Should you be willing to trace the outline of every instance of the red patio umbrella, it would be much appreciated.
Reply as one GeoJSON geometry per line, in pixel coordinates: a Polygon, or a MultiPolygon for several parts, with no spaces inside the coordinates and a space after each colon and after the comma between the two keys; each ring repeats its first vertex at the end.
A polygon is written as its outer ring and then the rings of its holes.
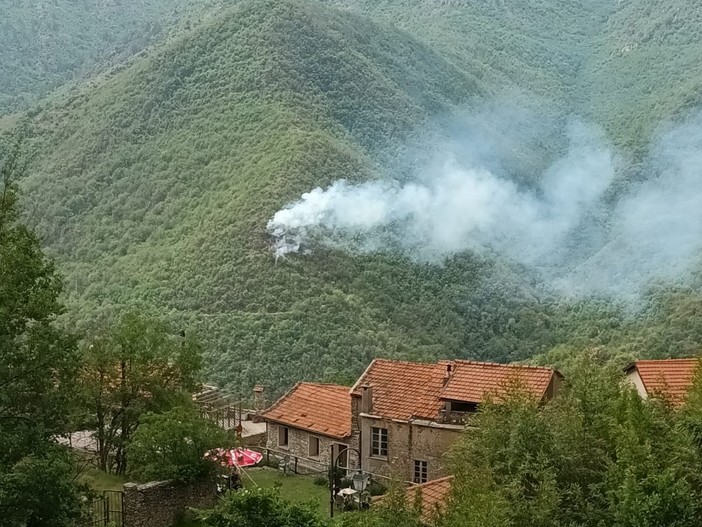
{"type": "Polygon", "coordinates": [[[220,462],[224,466],[250,467],[255,465],[261,461],[263,457],[261,453],[248,449],[238,448],[228,450],[222,449],[217,449],[206,453],[204,457],[212,457],[220,462]]]}
{"type": "Polygon", "coordinates": [[[239,467],[246,467],[253,466],[260,462],[264,457],[261,453],[249,449],[237,448],[230,451],[231,455],[232,463],[233,464],[239,467]]]}

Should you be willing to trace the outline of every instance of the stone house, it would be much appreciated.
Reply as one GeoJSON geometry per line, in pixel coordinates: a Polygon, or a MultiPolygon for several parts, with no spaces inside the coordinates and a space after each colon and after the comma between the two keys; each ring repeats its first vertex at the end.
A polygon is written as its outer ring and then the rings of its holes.
{"type": "Polygon", "coordinates": [[[267,436],[266,447],[280,457],[297,458],[298,469],[306,469],[310,472],[319,472],[326,471],[332,460],[332,455],[338,459],[338,467],[350,469],[357,466],[357,456],[348,450],[348,446],[357,447],[357,438],[352,433],[351,420],[351,395],[347,386],[303,382],[297,384],[261,415],[267,426],[267,436]]]}
{"type": "Polygon", "coordinates": [[[627,380],[634,385],[643,400],[653,396],[661,396],[666,398],[673,404],[677,406],[682,405],[688,391],[692,385],[700,360],[696,358],[685,358],[683,359],[649,360],[639,360],[629,365],[625,370],[627,380]]]}
{"type": "Polygon", "coordinates": [[[442,361],[431,364],[375,359],[351,389],[352,429],[358,436],[358,447],[361,452],[363,470],[375,474],[388,475],[421,484],[448,475],[441,459],[470,422],[470,417],[488,397],[497,398],[513,385],[532,394],[539,401],[549,400],[559,387],[562,377],[557,371],[548,368],[467,361],[442,361]]]}

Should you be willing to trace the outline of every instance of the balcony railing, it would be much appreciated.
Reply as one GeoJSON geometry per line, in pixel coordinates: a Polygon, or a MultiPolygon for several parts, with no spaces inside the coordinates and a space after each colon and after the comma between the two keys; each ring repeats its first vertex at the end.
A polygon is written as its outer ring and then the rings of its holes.
{"type": "Polygon", "coordinates": [[[446,424],[463,425],[469,424],[475,415],[475,412],[446,411],[448,410],[442,409],[439,414],[438,422],[442,424],[446,424]]]}

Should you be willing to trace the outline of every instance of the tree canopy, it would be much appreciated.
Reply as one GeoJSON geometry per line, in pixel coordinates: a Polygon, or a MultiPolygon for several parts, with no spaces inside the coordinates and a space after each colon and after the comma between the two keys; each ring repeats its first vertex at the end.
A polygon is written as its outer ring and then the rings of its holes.
{"type": "MultiPolygon", "coordinates": [[[[331,2],[250,0],[236,3],[158,45],[119,69],[69,94],[55,96],[29,117],[32,170],[22,183],[28,197],[26,208],[66,276],[69,317],[81,330],[107,314],[136,308],[197,332],[206,347],[205,371],[211,381],[245,391],[262,381],[273,397],[297,381],[353,379],[377,356],[422,360],[450,357],[506,361],[524,359],[556,349],[602,346],[614,357],[683,355],[700,348],[698,287],[667,283],[634,314],[611,301],[567,301],[543,292],[533,274],[485,255],[462,254],[437,265],[414,262],[409,256],[391,253],[353,255],[325,248],[275,262],[265,225],[276,211],[308,190],[341,178],[356,182],[390,175],[401,180],[421,163],[427,128],[449,134],[461,116],[486,103],[500,108],[512,124],[509,102],[523,103],[544,123],[556,123],[552,130],[522,143],[503,140],[501,128],[488,130],[499,148],[499,160],[519,184],[531,185],[564,147],[564,124],[573,113],[590,116],[632,160],[649,141],[655,123],[684,111],[694,97],[665,74],[673,42],[684,43],[685,53],[675,56],[695,79],[698,53],[689,2],[674,2],[681,15],[673,25],[639,28],[652,37],[622,56],[609,52],[631,36],[625,23],[654,8],[642,0],[627,3],[530,0],[522,3],[444,2],[429,9],[425,2],[331,2]],[[622,88],[596,98],[588,94],[615,80],[624,87],[636,85],[639,52],[646,47],[661,60],[647,60],[646,75],[657,80],[651,92],[666,105],[645,104],[622,88]],[[604,116],[627,115],[614,123],[604,116]]],[[[646,176],[635,169],[617,175],[622,187],[646,176]]]]}
{"type": "Polygon", "coordinates": [[[198,385],[201,362],[201,350],[199,345],[192,337],[178,336],[171,333],[163,323],[130,311],[85,340],[83,358],[80,371],[81,389],[84,406],[83,426],[90,430],[95,430],[99,456],[99,465],[102,470],[124,474],[127,469],[126,449],[141,421],[142,416],[148,412],[163,412],[188,401],[198,385]]]}
{"type": "Polygon", "coordinates": [[[44,255],[37,237],[20,221],[17,206],[16,180],[21,169],[20,147],[18,146],[7,152],[0,152],[0,518],[10,527],[25,526],[69,527],[82,514],[80,489],[75,480],[75,469],[69,454],[53,442],[53,437],[67,431],[73,409],[74,381],[78,363],[75,338],[58,327],[56,319],[63,309],[59,300],[62,284],[51,260],[44,255]]]}

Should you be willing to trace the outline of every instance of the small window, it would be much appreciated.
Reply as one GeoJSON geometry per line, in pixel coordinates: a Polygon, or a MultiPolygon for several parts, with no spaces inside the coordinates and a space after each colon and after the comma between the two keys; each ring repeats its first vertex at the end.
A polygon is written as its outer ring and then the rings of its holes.
{"type": "Polygon", "coordinates": [[[388,429],[372,427],[371,430],[371,456],[388,457],[388,429]]]}
{"type": "Polygon", "coordinates": [[[414,483],[422,484],[428,482],[428,462],[419,460],[414,460],[414,483]]]}
{"type": "Polygon", "coordinates": [[[279,447],[288,447],[289,441],[289,431],[288,427],[280,426],[278,428],[279,434],[278,443],[279,447]]]}
{"type": "Polygon", "coordinates": [[[478,404],[474,403],[455,401],[451,401],[451,411],[456,412],[475,413],[477,410],[477,405],[478,404]]]}
{"type": "Polygon", "coordinates": [[[341,468],[347,468],[348,464],[348,446],[343,444],[338,444],[337,449],[338,449],[337,456],[337,466],[341,468]]]}
{"type": "Polygon", "coordinates": [[[318,437],[313,436],[309,436],[309,457],[318,457],[320,449],[320,441],[318,437]]]}

